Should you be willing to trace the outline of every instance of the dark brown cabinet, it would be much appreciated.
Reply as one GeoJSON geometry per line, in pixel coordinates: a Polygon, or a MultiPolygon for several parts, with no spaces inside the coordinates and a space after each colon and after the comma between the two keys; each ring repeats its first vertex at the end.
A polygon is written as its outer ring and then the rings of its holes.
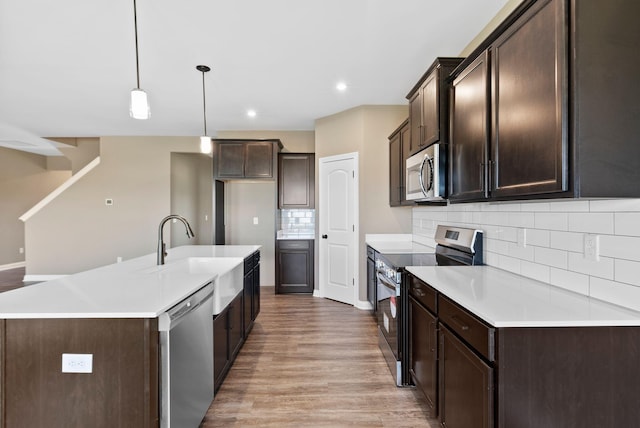
{"type": "Polygon", "coordinates": [[[489,124],[488,52],[474,60],[453,82],[451,90],[451,120],[450,169],[451,175],[449,193],[449,199],[453,202],[463,200],[481,200],[488,197],[487,175],[489,124]]]}
{"type": "Polygon", "coordinates": [[[312,293],[314,288],[314,240],[285,240],[281,239],[276,241],[276,285],[275,290],[277,294],[296,293],[312,293]]]}
{"type": "Polygon", "coordinates": [[[451,178],[453,202],[564,197],[640,197],[640,146],[634,142],[640,133],[640,122],[629,118],[636,112],[640,89],[629,84],[628,77],[640,73],[640,56],[629,52],[623,48],[640,44],[640,32],[630,30],[637,26],[632,17],[640,14],[640,4],[621,0],[603,3],[586,3],[560,0],[525,0],[453,73],[451,128],[451,178]],[[489,156],[478,148],[479,140],[487,140],[483,149],[489,156]]]}
{"type": "Polygon", "coordinates": [[[214,177],[221,180],[242,179],[273,179],[277,160],[277,154],[282,147],[280,140],[236,140],[214,139],[213,143],[214,177]]]}
{"type": "Polygon", "coordinates": [[[260,252],[256,252],[244,260],[244,312],[243,310],[245,338],[247,337],[253,325],[256,318],[260,311],[260,252]]]}
{"type": "Polygon", "coordinates": [[[409,121],[407,118],[389,137],[389,206],[415,205],[414,203],[406,200],[405,173],[405,162],[411,150],[410,145],[411,140],[410,133],[409,121]]]}
{"type": "Polygon", "coordinates": [[[409,356],[410,364],[409,371],[412,379],[417,389],[423,393],[434,415],[437,411],[437,343],[438,339],[437,328],[437,317],[419,303],[413,296],[409,296],[409,301],[410,339],[409,356]]]}
{"type": "Polygon", "coordinates": [[[278,156],[278,208],[283,209],[313,209],[315,205],[315,156],[311,153],[280,153],[278,156]]]}
{"type": "Polygon", "coordinates": [[[494,388],[493,369],[472,351],[473,350],[460,340],[441,323],[440,327],[439,370],[440,379],[439,398],[439,416],[442,426],[450,428],[492,428],[494,424],[494,388]]]}
{"type": "Polygon", "coordinates": [[[449,58],[441,57],[436,59],[419,81],[411,90],[407,96],[409,103],[410,145],[409,153],[405,154],[406,157],[434,143],[439,142],[444,144],[448,143],[448,105],[447,92],[448,84],[446,79],[454,68],[459,65],[463,58],[449,58]]]}
{"type": "Polygon", "coordinates": [[[240,292],[222,312],[214,317],[213,321],[214,339],[214,386],[216,392],[219,389],[241,347],[244,342],[243,297],[243,292],[240,292]]]}

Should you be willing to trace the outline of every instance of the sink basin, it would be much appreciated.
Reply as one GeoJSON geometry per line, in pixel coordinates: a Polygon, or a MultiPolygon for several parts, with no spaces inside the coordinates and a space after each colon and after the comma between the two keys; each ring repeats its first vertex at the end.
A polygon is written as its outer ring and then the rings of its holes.
{"type": "Polygon", "coordinates": [[[217,276],[217,280],[214,283],[213,306],[214,304],[213,315],[220,313],[233,299],[237,294],[243,290],[244,270],[244,259],[235,257],[224,258],[204,257],[190,257],[173,261],[168,261],[167,264],[148,267],[138,270],[137,273],[145,275],[154,274],[159,276],[168,275],[207,275],[211,277],[217,276]]]}

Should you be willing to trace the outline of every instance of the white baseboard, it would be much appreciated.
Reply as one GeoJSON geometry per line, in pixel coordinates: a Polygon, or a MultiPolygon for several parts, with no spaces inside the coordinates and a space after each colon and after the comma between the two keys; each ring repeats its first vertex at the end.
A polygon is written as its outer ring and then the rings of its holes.
{"type": "Polygon", "coordinates": [[[363,310],[373,310],[373,306],[369,303],[371,302],[366,301],[358,300],[354,306],[358,309],[363,310]]]}
{"type": "Polygon", "coordinates": [[[42,282],[56,279],[61,278],[66,276],[68,275],[25,275],[25,276],[23,280],[25,282],[42,282]]]}
{"type": "Polygon", "coordinates": [[[314,289],[313,293],[313,297],[324,297],[320,292],[320,290],[318,289],[314,289]]]}
{"type": "Polygon", "coordinates": [[[12,263],[10,264],[0,265],[0,271],[8,270],[18,268],[24,267],[26,266],[26,262],[24,261],[20,262],[12,263]]]}

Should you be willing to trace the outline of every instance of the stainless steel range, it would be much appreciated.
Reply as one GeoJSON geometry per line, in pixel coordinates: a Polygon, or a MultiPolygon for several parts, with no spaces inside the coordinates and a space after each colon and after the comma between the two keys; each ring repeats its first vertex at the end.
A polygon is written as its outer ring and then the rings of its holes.
{"type": "Polygon", "coordinates": [[[436,232],[435,239],[437,246],[431,253],[421,249],[416,252],[397,254],[377,253],[375,262],[377,290],[377,311],[379,346],[383,353],[394,378],[397,386],[411,386],[411,379],[409,375],[408,346],[408,285],[405,279],[405,266],[428,266],[479,265],[483,264],[483,236],[480,230],[438,225],[436,232]]]}

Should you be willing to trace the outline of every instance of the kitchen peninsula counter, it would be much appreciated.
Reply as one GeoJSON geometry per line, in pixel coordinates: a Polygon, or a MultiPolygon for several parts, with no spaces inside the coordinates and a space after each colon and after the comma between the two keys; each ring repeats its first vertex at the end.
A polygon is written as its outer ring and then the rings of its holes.
{"type": "Polygon", "coordinates": [[[211,281],[242,263],[246,257],[261,249],[256,245],[238,245],[226,246],[188,245],[169,249],[165,265],[157,266],[155,253],[45,282],[23,287],[0,294],[0,319],[61,318],[155,318],[211,281]]]}

